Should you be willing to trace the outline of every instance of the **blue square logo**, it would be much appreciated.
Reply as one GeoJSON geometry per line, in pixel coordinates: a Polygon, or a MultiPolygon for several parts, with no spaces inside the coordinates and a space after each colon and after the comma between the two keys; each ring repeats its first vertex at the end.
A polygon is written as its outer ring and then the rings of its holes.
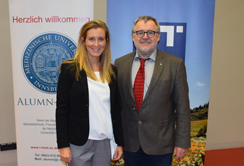
{"type": "Polygon", "coordinates": [[[161,35],[160,40],[158,44],[158,49],[165,52],[172,54],[178,57],[183,59],[185,62],[185,56],[186,38],[186,23],[164,23],[160,22],[160,27],[161,35]]]}

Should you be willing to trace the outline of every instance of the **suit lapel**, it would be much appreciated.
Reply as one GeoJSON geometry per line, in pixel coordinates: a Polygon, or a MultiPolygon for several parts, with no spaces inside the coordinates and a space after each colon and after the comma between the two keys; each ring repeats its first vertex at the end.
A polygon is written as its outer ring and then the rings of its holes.
{"type": "Polygon", "coordinates": [[[111,82],[109,83],[110,93],[110,100],[111,104],[110,102],[111,111],[112,113],[113,108],[112,108],[114,101],[115,97],[114,92],[115,91],[114,86],[115,86],[114,83],[114,79],[115,78],[111,77],[111,82]]]}
{"type": "Polygon", "coordinates": [[[155,64],[153,74],[151,79],[150,84],[147,91],[145,96],[144,99],[145,100],[148,96],[152,90],[159,78],[163,69],[164,65],[165,62],[163,61],[164,55],[163,57],[163,53],[158,50],[157,51],[157,52],[155,64]]]}
{"type": "Polygon", "coordinates": [[[89,101],[88,94],[88,89],[87,76],[84,70],[82,70],[80,71],[79,82],[80,82],[82,87],[84,91],[84,94],[87,99],[87,101],[89,101]]]}
{"type": "Polygon", "coordinates": [[[129,62],[125,64],[125,69],[124,67],[125,71],[125,76],[129,76],[128,77],[125,82],[125,85],[129,87],[126,88],[128,88],[133,99],[134,99],[134,97],[132,81],[131,77],[132,65],[135,54],[135,52],[134,52],[130,54],[127,62],[129,62]]]}

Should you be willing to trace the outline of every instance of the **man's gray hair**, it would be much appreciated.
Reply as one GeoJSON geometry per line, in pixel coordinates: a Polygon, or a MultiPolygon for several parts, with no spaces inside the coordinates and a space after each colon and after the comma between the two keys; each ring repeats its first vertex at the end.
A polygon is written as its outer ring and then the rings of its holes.
{"type": "Polygon", "coordinates": [[[142,16],[138,18],[137,18],[133,25],[132,32],[132,36],[135,31],[135,27],[138,21],[143,20],[144,20],[145,23],[150,20],[154,21],[156,25],[157,29],[157,32],[160,33],[160,26],[157,20],[154,18],[150,16],[142,16]]]}

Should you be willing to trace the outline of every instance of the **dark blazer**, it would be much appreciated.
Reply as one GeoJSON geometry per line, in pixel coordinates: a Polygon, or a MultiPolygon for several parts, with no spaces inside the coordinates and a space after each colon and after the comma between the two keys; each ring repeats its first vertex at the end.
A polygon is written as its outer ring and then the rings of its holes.
{"type": "Polygon", "coordinates": [[[186,148],[190,147],[190,111],[188,95],[188,86],[186,78],[186,72],[183,60],[173,55],[157,50],[157,52],[154,69],[150,84],[144,98],[141,108],[140,113],[137,112],[136,104],[134,98],[132,86],[131,75],[132,64],[135,54],[135,52],[126,55],[120,58],[116,59],[115,64],[118,70],[118,82],[121,100],[122,102],[122,122],[125,146],[124,144],[124,150],[131,152],[138,152],[140,145],[146,154],[153,155],[160,155],[173,152],[174,147],[186,148]],[[176,123],[176,129],[174,128],[176,123]]]}
{"type": "MultiPolygon", "coordinates": [[[[76,80],[75,75],[75,67],[69,64],[63,64],[61,67],[61,72],[59,78],[57,90],[56,117],[57,143],[59,148],[69,147],[71,143],[78,146],[82,146],[87,142],[89,134],[89,102],[88,91],[87,76],[84,70],[80,71],[79,81],[76,80]]],[[[117,84],[117,80],[113,76],[110,85],[109,83],[110,90],[110,94],[111,112],[113,131],[116,143],[120,146],[124,145],[123,144],[123,137],[121,121],[121,108],[119,102],[119,96],[117,84]]],[[[113,66],[113,70],[117,76],[117,70],[115,66],[113,66]]]]}

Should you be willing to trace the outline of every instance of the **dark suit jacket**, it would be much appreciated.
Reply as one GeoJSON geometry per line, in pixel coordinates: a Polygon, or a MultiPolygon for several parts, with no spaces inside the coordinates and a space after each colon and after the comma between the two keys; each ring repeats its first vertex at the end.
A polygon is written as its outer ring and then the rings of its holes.
{"type": "MultiPolygon", "coordinates": [[[[75,72],[74,67],[69,64],[63,64],[61,67],[61,72],[59,78],[57,92],[56,124],[57,136],[57,143],[59,148],[69,147],[69,143],[79,146],[85,145],[89,135],[89,103],[87,79],[87,76],[84,70],[80,71],[79,80],[78,82],[75,78],[75,72]]],[[[111,112],[113,131],[116,143],[120,146],[124,145],[123,144],[123,137],[121,121],[121,108],[119,102],[119,97],[117,84],[117,80],[112,76],[112,80],[109,85],[110,89],[110,94],[111,112]]],[[[113,70],[117,76],[117,70],[115,66],[113,66],[113,70]]]]}
{"type": "Polygon", "coordinates": [[[188,86],[187,84],[185,66],[183,60],[173,55],[157,50],[155,65],[150,84],[146,93],[139,114],[137,111],[133,93],[131,77],[132,62],[136,52],[131,53],[115,60],[115,64],[118,70],[118,82],[121,100],[122,102],[122,122],[125,145],[123,149],[132,152],[137,152],[140,146],[141,146],[145,153],[152,155],[159,155],[173,152],[174,147],[186,148],[190,147],[190,112],[188,94],[188,86]],[[176,129],[175,128],[175,121],[177,122],[176,129]]]}

